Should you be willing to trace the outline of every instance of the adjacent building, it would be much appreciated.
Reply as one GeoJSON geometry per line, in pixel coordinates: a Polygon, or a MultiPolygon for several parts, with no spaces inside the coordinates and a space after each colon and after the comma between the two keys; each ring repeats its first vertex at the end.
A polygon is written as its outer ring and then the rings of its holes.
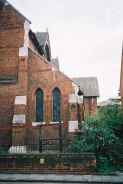
{"type": "Polygon", "coordinates": [[[78,87],[79,85],[82,92],[83,92],[84,96],[83,100],[84,100],[85,115],[90,115],[94,114],[92,115],[96,114],[97,106],[97,99],[99,96],[99,90],[98,81],[96,77],[80,77],[78,78],[74,78],[72,79],[74,83],[78,85],[78,87]]]}

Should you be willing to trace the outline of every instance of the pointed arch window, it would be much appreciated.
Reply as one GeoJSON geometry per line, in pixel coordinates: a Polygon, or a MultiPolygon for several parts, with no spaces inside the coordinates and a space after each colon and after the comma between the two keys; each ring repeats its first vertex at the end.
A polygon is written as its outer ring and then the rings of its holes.
{"type": "Polygon", "coordinates": [[[37,89],[36,94],[36,122],[43,122],[43,118],[44,106],[44,97],[43,90],[41,89],[37,89]]]}
{"type": "Polygon", "coordinates": [[[57,88],[55,88],[52,93],[52,98],[53,106],[52,104],[53,108],[53,113],[52,114],[53,118],[53,122],[59,122],[61,118],[61,94],[59,89],[57,88]]]}

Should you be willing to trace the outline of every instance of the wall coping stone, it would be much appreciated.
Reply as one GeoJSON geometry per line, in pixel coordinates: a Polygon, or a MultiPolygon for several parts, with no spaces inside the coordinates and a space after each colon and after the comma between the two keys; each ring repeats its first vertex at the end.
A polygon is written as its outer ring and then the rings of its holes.
{"type": "Polygon", "coordinates": [[[67,174],[63,175],[57,174],[58,175],[54,174],[0,174],[0,181],[8,181],[13,182],[17,181],[33,182],[31,181],[38,182],[42,182],[46,181],[51,182],[69,182],[78,182],[83,183],[81,182],[96,183],[106,183],[108,182],[113,184],[114,183],[123,183],[123,176],[109,176],[89,175],[75,175],[67,174]]]}

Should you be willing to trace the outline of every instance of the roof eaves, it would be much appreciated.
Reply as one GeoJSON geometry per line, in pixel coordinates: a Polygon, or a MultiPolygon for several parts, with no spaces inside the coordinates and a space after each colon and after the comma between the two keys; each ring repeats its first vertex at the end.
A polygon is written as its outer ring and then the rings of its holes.
{"type": "Polygon", "coordinates": [[[9,5],[21,16],[31,24],[31,21],[27,18],[18,10],[9,2],[7,0],[5,1],[6,5],[8,4],[9,5]]]}

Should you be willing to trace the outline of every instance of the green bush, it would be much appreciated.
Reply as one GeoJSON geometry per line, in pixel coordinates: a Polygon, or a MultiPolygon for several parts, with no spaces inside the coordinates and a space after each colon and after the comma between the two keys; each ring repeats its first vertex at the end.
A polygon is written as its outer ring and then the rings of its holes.
{"type": "Polygon", "coordinates": [[[97,159],[97,171],[100,173],[104,174],[108,174],[113,171],[115,171],[115,169],[113,165],[112,164],[112,160],[111,160],[107,157],[99,156],[97,159]]]}
{"type": "Polygon", "coordinates": [[[123,140],[123,133],[122,135],[123,129],[123,110],[121,106],[115,105],[108,105],[110,106],[100,108],[99,113],[98,113],[100,117],[101,121],[101,123],[102,121],[104,125],[105,124],[114,131],[114,132],[117,136],[123,140]]]}
{"type": "Polygon", "coordinates": [[[114,170],[114,166],[113,165],[114,161],[118,158],[120,154],[123,154],[122,144],[123,142],[123,137],[121,132],[123,132],[123,111],[119,106],[115,105],[113,106],[109,106],[101,108],[98,113],[97,116],[93,117],[86,117],[85,122],[81,124],[79,133],[75,138],[69,148],[70,151],[78,153],[87,152],[94,152],[96,156],[97,160],[97,171],[105,173],[114,170]]]}
{"type": "Polygon", "coordinates": [[[81,129],[81,133],[78,133],[80,134],[76,136],[71,146],[71,151],[76,152],[95,152],[96,154],[97,155],[101,153],[108,154],[110,153],[109,147],[114,147],[114,144],[118,144],[120,143],[119,139],[114,133],[108,126],[104,126],[104,125],[98,122],[97,118],[91,117],[92,118],[87,118],[85,123],[83,124],[81,129]]]}

